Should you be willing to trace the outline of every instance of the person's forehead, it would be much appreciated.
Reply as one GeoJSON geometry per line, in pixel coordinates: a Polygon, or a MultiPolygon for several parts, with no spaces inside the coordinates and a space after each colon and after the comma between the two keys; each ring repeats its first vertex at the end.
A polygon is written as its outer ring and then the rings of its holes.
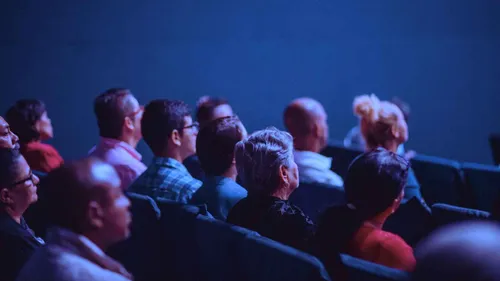
{"type": "Polygon", "coordinates": [[[30,167],[27,163],[27,162],[23,156],[20,156],[16,161],[15,165],[16,176],[17,180],[19,180],[28,176],[30,172],[30,167]]]}
{"type": "Polygon", "coordinates": [[[3,129],[9,126],[7,122],[3,119],[4,118],[0,116],[0,129],[3,129]]]}
{"type": "Polygon", "coordinates": [[[233,115],[233,111],[231,106],[228,104],[222,104],[214,108],[213,114],[215,119],[223,117],[231,116],[233,115]]]}
{"type": "Polygon", "coordinates": [[[98,163],[100,164],[95,164],[92,166],[91,173],[92,176],[97,185],[105,186],[109,188],[120,187],[121,182],[119,177],[115,169],[110,165],[102,163],[98,163]]]}

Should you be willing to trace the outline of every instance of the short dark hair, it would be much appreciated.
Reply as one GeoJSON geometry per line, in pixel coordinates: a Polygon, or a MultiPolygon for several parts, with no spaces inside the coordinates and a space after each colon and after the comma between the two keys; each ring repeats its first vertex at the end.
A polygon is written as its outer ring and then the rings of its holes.
{"type": "Polygon", "coordinates": [[[125,117],[131,114],[132,109],[129,103],[124,102],[126,97],[132,94],[129,89],[123,88],[110,88],[95,98],[94,103],[94,112],[96,116],[99,129],[99,134],[101,137],[112,138],[116,139],[116,138],[120,137],[125,117]]]}
{"type": "Polygon", "coordinates": [[[41,134],[35,129],[36,122],[40,120],[42,115],[47,111],[45,105],[42,101],[35,99],[22,99],[17,101],[14,105],[9,108],[5,116],[6,121],[8,122],[12,130],[19,138],[19,143],[27,143],[33,141],[39,140],[41,134]]]}
{"type": "Polygon", "coordinates": [[[167,140],[171,135],[174,130],[179,130],[179,132],[182,136],[182,129],[185,125],[184,117],[192,115],[187,103],[186,105],[183,101],[177,100],[158,99],[152,101],[145,106],[141,123],[143,139],[153,152],[155,153],[164,149],[167,145],[167,140]]]}
{"type": "Polygon", "coordinates": [[[240,120],[236,117],[225,117],[209,122],[199,131],[196,142],[196,149],[198,158],[205,173],[216,176],[223,174],[226,170],[230,168],[234,158],[234,148],[237,142],[241,141],[243,137],[243,133],[240,120]]]}
{"type": "Polygon", "coordinates": [[[16,177],[14,171],[16,166],[16,162],[22,157],[20,151],[17,149],[3,148],[3,146],[0,150],[0,187],[9,187],[14,181],[16,177]]]}
{"type": "Polygon", "coordinates": [[[196,120],[200,123],[204,123],[212,120],[213,118],[213,113],[215,108],[221,105],[229,104],[227,103],[229,102],[225,99],[216,97],[210,97],[206,96],[208,97],[202,97],[198,102],[196,112],[196,120]]]}

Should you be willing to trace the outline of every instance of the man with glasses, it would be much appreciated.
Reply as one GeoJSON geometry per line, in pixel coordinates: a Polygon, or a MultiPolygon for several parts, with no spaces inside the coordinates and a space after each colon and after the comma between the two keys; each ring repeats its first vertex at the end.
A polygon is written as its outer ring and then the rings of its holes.
{"type": "Polygon", "coordinates": [[[139,105],[138,101],[128,89],[116,88],[108,90],[97,97],[94,102],[94,111],[96,116],[99,129],[100,139],[99,143],[90,151],[90,155],[98,158],[111,165],[116,169],[121,180],[121,184],[122,190],[126,190],[131,183],[141,174],[145,171],[146,167],[141,161],[142,157],[135,149],[142,137],[141,132],[141,122],[143,111],[143,107],[139,105]]]}
{"type": "Polygon", "coordinates": [[[198,180],[192,177],[186,168],[182,163],[187,157],[196,153],[196,139],[198,132],[198,123],[193,122],[190,109],[183,101],[160,99],[150,102],[145,108],[142,123],[142,133],[144,140],[153,152],[154,156],[152,162],[144,173],[130,186],[129,191],[150,196],[155,199],[160,198],[168,199],[183,203],[188,203],[191,199],[193,194],[198,190],[202,183],[198,180]]]}

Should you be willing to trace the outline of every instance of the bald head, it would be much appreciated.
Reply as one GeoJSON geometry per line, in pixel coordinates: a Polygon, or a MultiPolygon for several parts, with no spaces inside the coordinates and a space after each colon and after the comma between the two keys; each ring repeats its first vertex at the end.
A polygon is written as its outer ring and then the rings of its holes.
{"type": "Polygon", "coordinates": [[[445,227],[433,233],[419,245],[416,251],[417,265],[413,280],[418,281],[423,280],[430,281],[434,280],[445,281],[493,281],[500,280],[500,238],[500,227],[498,224],[489,222],[464,222],[445,227]]]}
{"type": "Polygon", "coordinates": [[[82,233],[89,227],[88,216],[88,211],[90,202],[98,202],[103,205],[106,205],[110,199],[108,196],[110,190],[120,188],[120,180],[117,173],[113,167],[95,158],[87,158],[82,160],[71,162],[55,170],[49,174],[46,180],[47,191],[46,200],[50,215],[54,225],[70,229],[78,233],[82,233]]]}
{"type": "MultiPolygon", "coordinates": [[[[328,128],[326,123],[327,115],[321,103],[311,98],[304,97],[293,100],[287,107],[284,113],[284,122],[287,129],[293,137],[297,140],[296,145],[302,142],[306,145],[311,144],[316,141],[319,146],[325,146],[328,138],[328,128]]],[[[304,150],[313,150],[310,148],[308,149],[301,149],[304,150]]]]}

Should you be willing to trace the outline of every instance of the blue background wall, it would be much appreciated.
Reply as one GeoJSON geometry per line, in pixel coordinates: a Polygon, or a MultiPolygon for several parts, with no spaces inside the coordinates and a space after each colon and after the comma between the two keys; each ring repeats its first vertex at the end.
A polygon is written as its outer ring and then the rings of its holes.
{"type": "MultiPolygon", "coordinates": [[[[491,163],[487,137],[490,132],[500,131],[500,3],[496,0],[426,0],[412,1],[390,0],[383,1],[269,0],[237,1],[233,0],[111,1],[2,1],[0,13],[0,100],[2,113],[19,97],[38,97],[47,103],[55,128],[56,137],[52,142],[67,159],[84,155],[97,139],[97,130],[92,110],[93,97],[108,87],[130,87],[142,103],[160,97],[185,100],[193,106],[199,96],[207,94],[228,97],[250,131],[271,125],[282,128],[282,109],[291,99],[305,95],[315,97],[324,104],[329,115],[331,137],[340,140],[356,121],[352,114],[351,103],[356,95],[373,92],[386,99],[397,95],[411,103],[413,112],[410,122],[410,140],[408,146],[420,152],[467,161],[491,163]]],[[[149,159],[150,153],[142,142],[138,149],[149,159]]]]}

